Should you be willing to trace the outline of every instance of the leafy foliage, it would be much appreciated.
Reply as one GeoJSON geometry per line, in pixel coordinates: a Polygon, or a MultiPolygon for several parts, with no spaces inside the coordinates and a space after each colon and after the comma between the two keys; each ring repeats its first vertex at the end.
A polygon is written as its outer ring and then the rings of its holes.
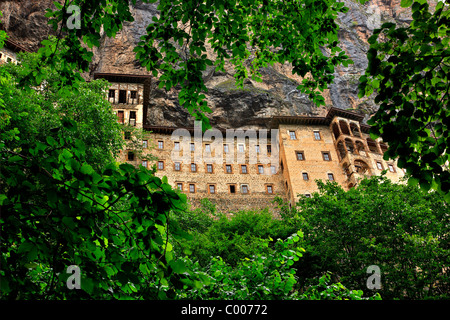
{"type": "Polygon", "coordinates": [[[3,94],[4,108],[12,115],[9,126],[17,128],[21,133],[22,139],[43,141],[48,136],[52,135],[50,130],[61,126],[63,117],[73,120],[77,123],[77,129],[72,131],[65,130],[67,136],[78,139],[88,146],[86,150],[86,159],[90,165],[99,168],[115,160],[125,145],[122,128],[113,112],[111,105],[105,98],[105,91],[108,87],[108,83],[103,80],[95,80],[88,83],[84,82],[80,84],[81,92],[68,92],[63,94],[57,89],[58,74],[47,66],[41,68],[43,84],[36,89],[30,88],[24,90],[16,85],[28,74],[30,66],[36,67],[38,63],[38,55],[28,53],[19,55],[20,64],[6,64],[2,67],[11,77],[9,86],[0,89],[3,94]]]}
{"type": "MultiPolygon", "coordinates": [[[[301,232],[288,237],[285,241],[280,239],[275,243],[275,248],[272,254],[268,255],[256,254],[250,258],[246,258],[242,260],[235,266],[228,264],[220,257],[213,258],[206,268],[206,273],[210,275],[211,280],[210,284],[192,292],[187,293],[188,298],[203,299],[234,299],[247,300],[276,299],[289,299],[290,295],[293,290],[296,283],[295,274],[295,269],[291,268],[294,262],[300,258],[304,250],[294,245],[300,240],[301,232]]],[[[192,269],[201,268],[197,262],[192,269]]],[[[264,241],[263,245],[268,247],[268,241],[264,241]]]]}
{"type": "Polygon", "coordinates": [[[190,278],[179,271],[182,264],[173,255],[172,245],[168,241],[169,231],[174,238],[183,236],[183,232],[169,222],[169,212],[185,210],[186,197],[175,192],[167,182],[154,176],[154,172],[141,167],[137,169],[129,164],[115,164],[111,146],[120,145],[122,132],[104,97],[105,82],[93,82],[81,85],[86,91],[76,99],[73,92],[52,91],[51,79],[57,75],[49,68],[47,86],[26,90],[18,89],[17,84],[33,60],[31,55],[20,68],[10,65],[0,66],[0,168],[1,244],[1,299],[52,299],[163,298],[171,295],[181,280],[190,278]],[[68,289],[65,282],[68,277],[66,270],[71,264],[81,267],[81,291],[68,289]]]}
{"type": "MultiPolygon", "coordinates": [[[[300,231],[291,235],[284,240],[278,239],[273,245],[273,250],[265,253],[257,253],[248,258],[244,258],[234,265],[229,264],[220,257],[213,257],[207,267],[202,267],[198,262],[186,261],[189,269],[209,278],[209,282],[204,286],[188,290],[181,291],[178,297],[180,299],[211,299],[228,300],[232,299],[245,300],[333,300],[349,299],[354,300],[380,299],[379,294],[366,298],[362,298],[363,292],[359,290],[349,290],[339,283],[331,284],[330,277],[326,274],[307,288],[305,293],[301,293],[298,286],[298,280],[296,274],[296,270],[293,266],[302,256],[305,250],[298,245],[304,235],[300,231]]],[[[269,249],[269,240],[261,241],[261,245],[269,249]]]]}
{"type": "MultiPolygon", "coordinates": [[[[169,226],[168,211],[182,209],[185,198],[175,192],[166,181],[162,181],[144,168],[137,169],[127,164],[117,165],[111,164],[98,173],[86,161],[85,147],[83,143],[67,136],[61,128],[54,128],[58,133],[56,139],[49,135],[45,141],[25,142],[12,151],[5,142],[0,144],[1,151],[0,204],[2,208],[1,224],[2,260],[2,298],[15,299],[45,299],[92,298],[96,299],[115,298],[160,298],[170,294],[163,286],[185,276],[177,275],[177,260],[173,258],[172,247],[167,240],[169,226]],[[82,293],[69,290],[64,285],[68,276],[65,270],[70,265],[80,266],[82,274],[81,283],[82,293]]],[[[65,130],[76,130],[75,122],[67,121],[64,125],[65,130]]],[[[175,230],[171,230],[174,236],[182,235],[175,230]]]]}
{"type": "Polygon", "coordinates": [[[450,121],[449,96],[450,82],[448,76],[450,72],[450,49],[449,45],[450,23],[450,7],[442,1],[437,2],[436,10],[431,14],[427,1],[402,1],[402,7],[412,6],[412,23],[407,27],[399,27],[392,23],[385,23],[369,38],[370,48],[367,56],[370,64],[361,80],[359,96],[375,94],[375,102],[379,104],[379,109],[368,123],[372,125],[371,132],[373,137],[381,136],[389,145],[389,150],[384,154],[385,159],[398,158],[398,167],[405,168],[411,176],[409,183],[418,184],[425,190],[434,189],[446,193],[447,201],[450,200],[450,187],[449,152],[450,140],[449,129],[450,121]]]}
{"type": "Polygon", "coordinates": [[[393,183],[385,177],[373,177],[361,181],[357,187],[345,191],[335,183],[318,181],[319,191],[310,198],[303,197],[298,201],[297,208],[288,219],[304,232],[304,242],[300,244],[311,254],[303,258],[297,274],[300,278],[300,283],[307,283],[309,279],[325,271],[331,272],[334,278],[350,289],[364,288],[365,295],[373,293],[365,287],[368,278],[367,267],[376,264],[381,270],[382,287],[379,292],[384,299],[419,299],[448,298],[450,293],[450,284],[446,269],[450,262],[449,257],[450,250],[448,228],[450,221],[450,212],[447,204],[437,192],[423,193],[418,187],[393,183]]]}
{"type": "Polygon", "coordinates": [[[294,227],[286,227],[281,220],[274,218],[273,214],[267,210],[248,210],[236,212],[231,216],[221,213],[217,213],[213,204],[208,199],[203,199],[203,205],[195,210],[189,210],[185,213],[174,218],[180,225],[180,227],[190,233],[191,239],[178,244],[180,252],[185,251],[191,253],[194,258],[203,266],[207,265],[212,257],[220,256],[223,261],[231,266],[237,265],[240,261],[257,253],[268,254],[271,249],[265,245],[267,241],[280,238],[285,239],[295,232],[294,227]]]}

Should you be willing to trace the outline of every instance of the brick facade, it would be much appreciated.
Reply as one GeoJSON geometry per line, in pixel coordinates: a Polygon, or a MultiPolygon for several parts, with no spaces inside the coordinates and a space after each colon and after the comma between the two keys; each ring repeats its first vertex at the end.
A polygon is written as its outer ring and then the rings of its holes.
{"type": "Polygon", "coordinates": [[[144,155],[152,154],[157,157],[156,161],[150,162],[135,158],[128,159],[126,149],[119,160],[126,161],[135,165],[157,166],[157,177],[166,176],[171,185],[187,195],[192,207],[198,206],[201,199],[207,198],[216,204],[219,211],[230,212],[246,209],[274,208],[273,199],[278,196],[294,205],[301,195],[309,196],[317,190],[316,179],[335,181],[346,189],[355,186],[362,177],[381,174],[382,170],[387,170],[387,177],[397,182],[405,173],[397,167],[395,161],[384,161],[382,155],[386,145],[379,140],[373,141],[368,134],[369,127],[362,124],[363,115],[331,107],[326,117],[292,116],[273,117],[266,119],[270,130],[266,127],[253,130],[211,130],[203,133],[197,128],[180,128],[149,126],[145,124],[148,101],[144,93],[149,92],[149,78],[144,76],[108,75],[101,76],[111,82],[111,89],[115,92],[109,94],[109,98],[117,115],[121,110],[119,121],[130,122],[130,112],[134,112],[137,127],[143,127],[147,132],[147,145],[144,149],[144,155]],[[122,94],[122,100],[118,102],[120,89],[127,92],[122,94]],[[131,99],[131,91],[136,91],[136,100],[131,99]]]}

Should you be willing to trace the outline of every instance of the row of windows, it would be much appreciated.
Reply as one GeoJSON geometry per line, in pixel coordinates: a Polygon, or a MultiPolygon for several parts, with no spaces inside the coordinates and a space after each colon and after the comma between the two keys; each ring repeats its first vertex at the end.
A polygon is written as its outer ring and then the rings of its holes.
{"type": "MultiPolygon", "coordinates": [[[[223,151],[224,153],[228,153],[230,152],[230,148],[229,144],[223,144],[223,151]]],[[[238,144],[238,152],[245,152],[245,144],[238,144]]],[[[177,150],[181,150],[180,143],[181,142],[174,142],[174,150],[179,151],[177,150]]],[[[164,149],[164,141],[160,140],[158,142],[158,149],[164,149]]],[[[211,152],[211,145],[209,144],[205,144],[205,152],[211,152]]],[[[195,143],[190,143],[190,151],[195,151],[195,143]]],[[[259,145],[255,145],[255,149],[256,153],[260,153],[261,149],[259,145]]],[[[271,153],[272,151],[271,145],[266,145],[267,151],[267,153],[271,153]]]]}
{"type": "MultiPolygon", "coordinates": [[[[296,159],[300,161],[302,161],[306,160],[305,155],[303,151],[296,151],[296,159]]],[[[324,161],[331,161],[331,156],[330,152],[326,152],[322,151],[322,157],[324,161]]],[[[378,169],[380,170],[384,170],[384,167],[382,163],[378,161],[376,163],[378,169]]],[[[389,171],[392,172],[396,172],[393,164],[388,164],[389,171]]]]}
{"type": "MultiPolygon", "coordinates": [[[[313,133],[314,140],[322,140],[321,134],[319,130],[314,130],[313,133]]],[[[295,140],[297,139],[296,132],[292,130],[288,130],[288,134],[291,140],[295,140]]]]}
{"type": "MultiPolygon", "coordinates": [[[[295,151],[296,157],[297,160],[302,161],[306,160],[305,156],[304,151],[295,151]]],[[[330,152],[326,151],[322,151],[322,157],[324,161],[331,161],[331,156],[330,152]]]]}
{"type": "MultiPolygon", "coordinates": [[[[206,164],[205,169],[205,173],[214,173],[214,164],[206,164]]],[[[240,173],[245,174],[249,173],[249,165],[240,165],[240,173]]],[[[198,165],[195,163],[191,163],[189,166],[189,172],[198,172],[198,165]]],[[[256,166],[258,174],[265,174],[265,169],[264,165],[258,164],[256,166]]],[[[174,162],[174,171],[182,171],[182,162],[174,162]]],[[[233,173],[233,165],[226,164],[224,170],[225,173],[233,173]]],[[[158,170],[165,170],[165,161],[158,161],[157,166],[158,170]]],[[[276,174],[277,172],[276,167],[272,165],[270,168],[270,174],[276,174]]],[[[147,167],[147,161],[143,161],[143,166],[147,167]]]]}
{"type": "MultiPolygon", "coordinates": [[[[396,171],[393,164],[388,164],[388,168],[390,172],[396,172],[396,171]]],[[[380,170],[384,170],[384,167],[382,163],[378,161],[376,163],[378,169],[380,170]]]]}
{"type": "MultiPolygon", "coordinates": [[[[310,180],[309,175],[307,172],[302,172],[302,177],[304,181],[308,181],[310,180]]],[[[334,181],[335,179],[333,173],[327,173],[327,177],[329,181],[334,181]]]]}
{"type": "MultiPolygon", "coordinates": [[[[129,113],[128,124],[132,126],[136,126],[136,111],[130,111],[129,113]]],[[[124,124],[125,122],[125,112],[122,110],[118,110],[116,114],[117,115],[117,119],[119,123],[124,124]]],[[[127,139],[131,138],[129,136],[130,132],[125,132],[125,138],[127,139]]]]}
{"type": "MultiPolygon", "coordinates": [[[[134,90],[128,91],[129,93],[127,96],[127,90],[119,90],[118,103],[124,103],[122,104],[129,103],[133,104],[137,103],[137,97],[138,99],[137,91],[134,90]]],[[[111,100],[115,101],[116,97],[116,90],[114,89],[110,89],[108,95],[109,100],[111,100]]]]}
{"type": "MultiPolygon", "coordinates": [[[[214,168],[213,164],[206,164],[206,168],[205,173],[214,173],[214,168]]],[[[240,165],[240,173],[245,174],[249,173],[248,165],[240,165]]],[[[182,164],[179,162],[174,162],[174,171],[182,171],[182,164]]],[[[190,163],[190,172],[198,172],[198,165],[194,163],[190,163]]],[[[164,161],[158,161],[157,166],[157,170],[165,170],[165,165],[164,161]]],[[[257,165],[257,174],[264,174],[265,170],[264,165],[257,165]]],[[[225,165],[225,173],[233,173],[233,165],[225,165]]],[[[128,154],[128,160],[133,162],[134,158],[134,153],[130,152],[128,154]]],[[[380,162],[376,162],[378,170],[384,170],[383,164],[380,162]]],[[[270,174],[276,174],[276,166],[270,166],[270,174]]],[[[389,171],[394,173],[396,172],[394,167],[392,164],[388,164],[389,171]]],[[[308,181],[309,177],[307,172],[302,173],[303,180],[308,181]]],[[[335,179],[332,173],[328,173],[328,178],[331,182],[335,179]]],[[[145,167],[148,167],[148,162],[144,160],[141,164],[145,167]]]]}
{"type": "MultiPolygon", "coordinates": [[[[207,187],[207,191],[209,194],[213,194],[217,193],[216,185],[214,184],[208,184],[207,187]]],[[[187,191],[190,193],[196,193],[197,191],[197,185],[194,183],[190,183],[189,182],[187,191]]],[[[240,191],[242,194],[246,194],[250,193],[249,187],[248,184],[241,184],[240,187],[240,191]]],[[[229,184],[228,187],[228,192],[231,194],[236,194],[238,189],[236,184],[229,184]]],[[[265,188],[265,192],[268,194],[273,194],[274,190],[273,185],[266,185],[265,188]]],[[[184,183],[182,182],[177,182],[176,185],[177,189],[181,191],[184,191],[184,183]]]]}

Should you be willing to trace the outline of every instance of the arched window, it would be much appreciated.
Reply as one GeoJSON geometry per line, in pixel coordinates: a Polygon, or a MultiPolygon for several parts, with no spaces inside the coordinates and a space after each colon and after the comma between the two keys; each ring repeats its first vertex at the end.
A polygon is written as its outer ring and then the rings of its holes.
{"type": "Polygon", "coordinates": [[[340,135],[340,133],[339,128],[337,123],[335,122],[332,127],[332,129],[335,139],[337,140],[340,135]]]}
{"type": "Polygon", "coordinates": [[[360,141],[356,141],[355,146],[356,144],[356,149],[358,153],[359,154],[363,156],[367,156],[366,151],[364,144],[360,141]]]}
{"type": "Polygon", "coordinates": [[[359,174],[368,175],[372,174],[370,172],[369,166],[364,161],[360,160],[355,160],[354,164],[356,171],[359,174]]]}
{"type": "Polygon", "coordinates": [[[342,133],[348,135],[350,135],[349,127],[348,126],[347,122],[346,122],[342,120],[340,120],[339,123],[341,130],[342,133]]]}
{"type": "Polygon", "coordinates": [[[366,139],[368,147],[370,152],[379,154],[378,145],[376,141],[370,138],[368,138],[366,139]]]}
{"type": "Polygon", "coordinates": [[[345,158],[347,154],[346,149],[343,142],[341,140],[339,143],[338,141],[337,147],[338,153],[341,161],[345,158]]]}
{"type": "Polygon", "coordinates": [[[380,145],[381,150],[383,154],[388,150],[388,146],[384,143],[380,143],[379,145],[380,145]]]}
{"type": "Polygon", "coordinates": [[[361,137],[361,135],[358,127],[356,123],[351,122],[350,125],[351,132],[353,133],[353,136],[357,137],[361,137]]]}
{"type": "Polygon", "coordinates": [[[355,148],[352,140],[348,139],[345,139],[345,146],[348,152],[350,152],[352,155],[354,152],[354,150],[355,148]]]}

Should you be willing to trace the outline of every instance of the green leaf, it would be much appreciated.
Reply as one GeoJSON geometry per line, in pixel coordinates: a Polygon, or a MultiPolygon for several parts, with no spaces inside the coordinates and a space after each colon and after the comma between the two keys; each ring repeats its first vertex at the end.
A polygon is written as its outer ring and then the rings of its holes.
{"type": "Polygon", "coordinates": [[[413,1],[414,0],[401,0],[401,4],[400,2],[401,7],[406,8],[406,7],[410,7],[412,5],[413,1]]]}
{"type": "Polygon", "coordinates": [[[176,260],[174,260],[170,261],[170,266],[175,273],[182,274],[186,272],[187,270],[187,268],[184,262],[180,259],[176,260]]]}
{"type": "Polygon", "coordinates": [[[54,147],[58,144],[57,143],[56,140],[52,137],[51,136],[47,136],[46,139],[47,142],[49,146],[54,147]]]}
{"type": "Polygon", "coordinates": [[[22,157],[18,155],[15,155],[11,157],[8,160],[8,162],[14,162],[23,161],[23,158],[22,157]]]}
{"type": "Polygon", "coordinates": [[[81,166],[80,171],[84,174],[90,175],[90,174],[94,173],[94,171],[91,165],[85,163],[81,166]]]}

